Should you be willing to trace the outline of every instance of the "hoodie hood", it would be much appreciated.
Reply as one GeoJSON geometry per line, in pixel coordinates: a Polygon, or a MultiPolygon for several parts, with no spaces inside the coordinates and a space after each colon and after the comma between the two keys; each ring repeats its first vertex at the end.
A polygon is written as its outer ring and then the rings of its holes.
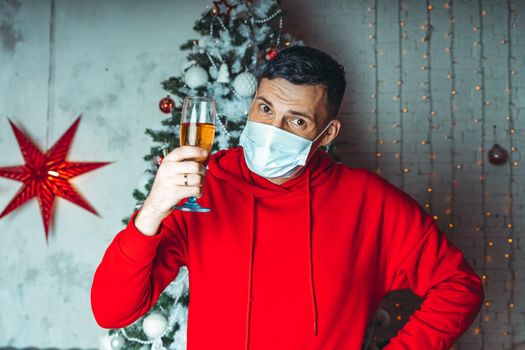
{"type": "Polygon", "coordinates": [[[330,173],[330,170],[335,163],[333,159],[325,152],[319,149],[314,153],[309,161],[306,165],[304,170],[299,176],[292,178],[280,185],[275,184],[265,178],[260,176],[249,169],[246,164],[242,147],[237,147],[229,150],[222,150],[212,155],[208,164],[209,172],[214,176],[227,182],[243,191],[256,197],[262,197],[277,196],[290,191],[306,191],[306,185],[308,182],[311,187],[315,187],[323,183],[330,173]]]}
{"type": "Polygon", "coordinates": [[[306,198],[303,208],[307,222],[307,229],[305,233],[305,238],[308,242],[308,251],[304,253],[308,258],[308,264],[304,267],[308,270],[312,316],[312,333],[317,336],[318,325],[317,304],[315,288],[314,273],[315,264],[312,255],[312,212],[311,208],[312,198],[312,190],[316,187],[321,185],[330,176],[334,161],[328,154],[320,149],[316,150],[300,175],[287,181],[281,185],[275,184],[251,171],[246,165],[242,146],[232,149],[219,151],[210,157],[208,167],[211,174],[237,188],[250,197],[251,210],[249,212],[251,216],[249,229],[250,235],[250,259],[248,276],[247,297],[245,350],[249,348],[250,313],[252,298],[252,278],[254,254],[255,232],[255,213],[258,198],[280,196],[292,192],[303,192],[306,198]]]}

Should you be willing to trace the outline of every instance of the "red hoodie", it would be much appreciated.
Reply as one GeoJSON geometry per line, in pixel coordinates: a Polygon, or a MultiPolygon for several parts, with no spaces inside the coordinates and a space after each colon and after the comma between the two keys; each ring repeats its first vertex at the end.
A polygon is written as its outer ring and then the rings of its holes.
{"type": "Polygon", "coordinates": [[[438,350],[450,348],[475,319],[484,297],[481,281],[461,253],[439,230],[434,220],[413,198],[378,175],[363,168],[353,168],[335,163],[329,155],[319,149],[300,176],[279,186],[251,172],[245,164],[242,147],[216,152],[210,159],[201,204],[212,208],[211,213],[193,213],[174,211],[162,221],[158,234],[152,237],[141,234],[134,225],[135,211],[126,227],[118,233],[108,248],[94,276],[91,299],[95,319],[103,328],[118,328],[130,325],[152,307],[160,294],[177,275],[182,264],[188,266],[190,286],[187,337],[187,350],[229,349],[272,350],[286,349],[323,350],[360,350],[369,320],[389,291],[408,288],[425,300],[405,325],[384,349],[438,350]]]}

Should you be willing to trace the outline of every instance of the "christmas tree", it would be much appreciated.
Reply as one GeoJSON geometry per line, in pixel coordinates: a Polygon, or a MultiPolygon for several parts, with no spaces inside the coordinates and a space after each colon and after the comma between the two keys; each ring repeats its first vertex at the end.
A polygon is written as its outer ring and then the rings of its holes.
{"type": "MultiPolygon", "coordinates": [[[[133,191],[133,196],[136,201],[135,209],[139,208],[149,193],[159,164],[165,154],[179,146],[179,128],[183,98],[188,95],[202,95],[214,97],[217,107],[217,124],[212,151],[237,146],[240,134],[244,126],[257,85],[257,77],[266,63],[270,60],[283,48],[295,45],[304,45],[303,41],[296,41],[288,34],[282,32],[284,12],[280,7],[279,2],[274,0],[223,0],[210,3],[192,28],[199,34],[199,38],[189,40],[180,46],[180,50],[189,52],[181,63],[179,75],[169,78],[161,83],[168,95],[159,102],[160,110],[170,115],[162,121],[159,130],[146,129],[146,133],[152,138],[154,145],[144,158],[150,165],[144,176],[144,184],[133,191]]],[[[187,268],[183,265],[177,277],[160,296],[156,304],[148,313],[131,325],[122,329],[114,329],[101,339],[100,347],[108,350],[131,349],[155,349],[167,348],[181,350],[186,349],[186,321],[190,294],[187,276],[187,268]]],[[[131,217],[122,219],[126,225],[131,217]]]]}

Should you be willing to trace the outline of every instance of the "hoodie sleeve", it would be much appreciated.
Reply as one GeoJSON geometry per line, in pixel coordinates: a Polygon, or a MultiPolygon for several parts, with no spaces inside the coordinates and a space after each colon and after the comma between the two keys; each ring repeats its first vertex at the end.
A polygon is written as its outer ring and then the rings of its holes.
{"type": "Polygon", "coordinates": [[[156,302],[160,294],[177,275],[181,266],[185,264],[185,259],[187,248],[187,238],[172,215],[163,219],[155,236],[148,236],[141,233],[134,224],[134,220],[139,210],[132,215],[126,227],[118,233],[108,247],[94,275],[91,291],[91,305],[94,316],[98,324],[104,328],[120,328],[128,326],[147,312],[156,302]]]}
{"type": "Polygon", "coordinates": [[[408,321],[390,341],[384,350],[421,349],[446,350],[467,330],[476,317],[482,304],[484,296],[483,287],[480,278],[465,259],[463,253],[451,243],[439,229],[433,218],[410,195],[384,180],[383,225],[388,243],[386,291],[409,288],[423,300],[419,308],[410,316],[408,321]]]}

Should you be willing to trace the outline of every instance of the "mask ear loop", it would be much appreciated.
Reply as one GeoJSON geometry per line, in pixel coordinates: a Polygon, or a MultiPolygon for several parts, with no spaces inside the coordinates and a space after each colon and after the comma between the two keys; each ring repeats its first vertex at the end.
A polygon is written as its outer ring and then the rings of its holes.
{"type": "Polygon", "coordinates": [[[316,142],[324,133],[333,122],[333,120],[329,122],[327,125],[321,132],[312,142],[312,144],[316,142]]]}

